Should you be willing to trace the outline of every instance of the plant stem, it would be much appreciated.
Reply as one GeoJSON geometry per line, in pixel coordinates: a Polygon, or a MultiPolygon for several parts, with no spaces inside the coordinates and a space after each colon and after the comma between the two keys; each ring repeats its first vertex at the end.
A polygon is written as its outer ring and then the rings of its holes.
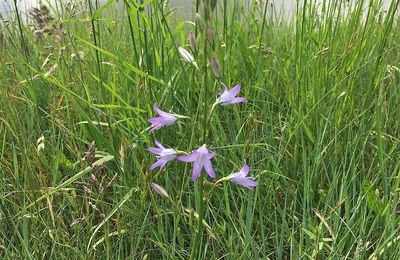
{"type": "MultiPolygon", "coordinates": [[[[203,84],[203,115],[202,138],[202,142],[204,145],[207,141],[208,129],[207,125],[208,123],[208,95],[209,97],[208,85],[207,78],[208,80],[207,65],[208,58],[207,51],[207,45],[208,43],[206,39],[204,39],[204,54],[203,52],[204,61],[203,68],[204,72],[203,77],[204,75],[203,84]]],[[[195,259],[197,254],[197,250],[201,242],[203,230],[203,221],[205,212],[203,202],[204,184],[203,186],[204,179],[203,175],[200,175],[198,186],[199,206],[198,212],[199,216],[198,223],[198,228],[197,232],[190,255],[190,259],[195,259]]]]}

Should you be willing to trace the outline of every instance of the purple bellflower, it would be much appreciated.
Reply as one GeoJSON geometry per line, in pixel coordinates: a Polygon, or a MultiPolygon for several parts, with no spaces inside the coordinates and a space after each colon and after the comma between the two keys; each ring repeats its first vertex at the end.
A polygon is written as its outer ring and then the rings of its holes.
{"type": "Polygon", "coordinates": [[[156,140],[155,139],[155,143],[157,147],[148,147],[148,150],[152,153],[156,155],[157,159],[157,160],[152,166],[151,164],[150,170],[153,170],[159,166],[161,171],[163,168],[167,163],[168,162],[177,158],[177,151],[174,149],[170,148],[166,148],[156,140]]]}
{"type": "Polygon", "coordinates": [[[226,106],[231,104],[238,103],[246,102],[246,99],[242,97],[236,97],[239,92],[241,87],[240,84],[238,84],[231,89],[229,90],[225,84],[221,83],[224,87],[224,91],[221,93],[219,93],[219,97],[216,102],[216,104],[221,104],[222,106],[226,106]]]}
{"type": "Polygon", "coordinates": [[[249,166],[245,163],[241,170],[239,172],[233,173],[225,178],[236,184],[247,188],[253,190],[254,187],[258,185],[257,184],[255,180],[251,177],[247,177],[247,175],[249,171],[249,166]]]}
{"type": "Polygon", "coordinates": [[[211,162],[211,159],[217,154],[214,152],[209,152],[205,145],[203,145],[203,146],[194,151],[189,155],[185,156],[179,156],[177,159],[184,162],[193,162],[192,181],[196,180],[200,174],[203,168],[206,172],[212,179],[216,178],[215,172],[211,162]]]}
{"type": "Polygon", "coordinates": [[[154,104],[154,108],[155,112],[160,116],[158,117],[150,118],[148,121],[151,123],[151,127],[150,132],[154,132],[155,130],[159,129],[164,126],[172,125],[177,119],[177,115],[165,112],[158,108],[156,104],[154,104]]]}

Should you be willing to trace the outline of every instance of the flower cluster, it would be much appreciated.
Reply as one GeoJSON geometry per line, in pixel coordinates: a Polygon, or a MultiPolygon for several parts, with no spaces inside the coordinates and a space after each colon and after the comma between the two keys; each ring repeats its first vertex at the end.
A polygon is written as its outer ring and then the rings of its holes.
{"type": "MultiPolygon", "coordinates": [[[[211,161],[216,156],[216,152],[208,150],[205,144],[197,149],[189,153],[178,151],[172,148],[166,148],[157,140],[155,140],[156,147],[148,147],[149,152],[156,155],[157,161],[151,165],[150,170],[160,168],[161,171],[169,161],[177,160],[180,161],[193,164],[192,175],[192,181],[196,181],[200,174],[204,170],[210,178],[215,179],[216,177],[215,171],[211,161]]],[[[151,125],[150,132],[153,132],[165,126],[173,125],[179,118],[190,118],[188,117],[163,111],[154,104],[154,109],[158,117],[153,117],[148,120],[151,125]]],[[[246,102],[246,99],[242,97],[237,97],[240,91],[241,86],[239,84],[230,89],[226,85],[222,83],[224,89],[222,93],[218,93],[218,97],[213,106],[213,108],[217,105],[225,106],[237,103],[246,102]]],[[[253,189],[257,184],[252,177],[247,177],[249,170],[249,166],[245,163],[243,167],[239,172],[233,173],[226,177],[219,180],[219,181],[228,180],[235,184],[240,185],[249,189],[253,189]]],[[[161,195],[165,196],[166,192],[158,185],[152,182],[152,188],[161,195]]]]}

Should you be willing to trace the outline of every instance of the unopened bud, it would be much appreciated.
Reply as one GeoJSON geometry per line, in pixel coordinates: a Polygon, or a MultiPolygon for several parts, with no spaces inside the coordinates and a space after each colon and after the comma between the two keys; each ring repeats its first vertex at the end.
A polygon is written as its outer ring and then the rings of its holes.
{"type": "Polygon", "coordinates": [[[187,62],[192,64],[196,69],[199,69],[197,63],[196,64],[195,60],[191,54],[185,49],[181,47],[178,48],[179,53],[183,60],[187,62]]]}
{"type": "Polygon", "coordinates": [[[196,13],[195,16],[195,21],[197,26],[200,26],[202,23],[202,18],[200,14],[198,13],[196,13]]]}
{"type": "Polygon", "coordinates": [[[208,27],[206,30],[207,37],[210,44],[213,49],[214,47],[214,38],[213,33],[211,29],[211,28],[208,27]]]}
{"type": "Polygon", "coordinates": [[[183,59],[184,60],[189,63],[193,63],[194,62],[194,58],[193,57],[187,50],[182,47],[179,47],[178,50],[180,55],[183,59]]]}
{"type": "Polygon", "coordinates": [[[196,37],[194,33],[195,32],[190,31],[188,35],[188,41],[193,51],[194,50],[196,49],[196,37]]]}
{"type": "Polygon", "coordinates": [[[216,58],[214,57],[212,57],[211,60],[211,65],[212,71],[215,76],[215,77],[219,78],[221,74],[221,71],[220,66],[216,58]]]}
{"type": "Polygon", "coordinates": [[[203,17],[207,20],[209,17],[209,10],[207,6],[204,2],[205,1],[201,1],[200,5],[199,6],[199,10],[203,17]]]}
{"type": "Polygon", "coordinates": [[[166,192],[164,188],[159,185],[155,183],[151,183],[151,186],[155,192],[164,197],[169,197],[168,193],[166,192]]]}

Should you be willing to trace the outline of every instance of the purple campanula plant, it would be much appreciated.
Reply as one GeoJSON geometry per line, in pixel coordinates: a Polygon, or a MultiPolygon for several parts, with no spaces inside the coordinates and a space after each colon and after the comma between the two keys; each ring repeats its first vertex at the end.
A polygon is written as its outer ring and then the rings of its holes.
{"type": "Polygon", "coordinates": [[[150,132],[153,132],[158,129],[164,126],[172,125],[177,119],[177,117],[173,114],[165,112],[158,108],[156,104],[154,104],[154,108],[155,112],[160,116],[158,117],[151,118],[148,120],[152,125],[151,124],[152,128],[151,127],[150,132]]]}
{"type": "Polygon", "coordinates": [[[211,162],[211,159],[217,154],[214,152],[209,152],[205,145],[203,145],[203,146],[194,151],[189,155],[185,156],[179,156],[177,159],[184,162],[188,162],[193,163],[192,180],[193,181],[195,181],[200,174],[203,168],[206,172],[212,179],[216,178],[215,172],[211,162]]]}
{"type": "Polygon", "coordinates": [[[240,91],[241,87],[240,84],[238,84],[231,89],[229,90],[225,84],[224,83],[220,83],[224,86],[224,90],[223,92],[219,94],[219,98],[217,99],[216,104],[221,104],[222,106],[226,106],[232,104],[246,102],[246,99],[242,97],[236,97],[240,91]]]}
{"type": "Polygon", "coordinates": [[[151,123],[151,127],[150,132],[154,132],[156,130],[161,128],[165,126],[168,126],[174,124],[177,119],[180,118],[188,118],[190,117],[174,114],[165,112],[158,108],[156,104],[154,104],[154,108],[155,112],[160,116],[151,118],[147,121],[151,123]]]}
{"type": "Polygon", "coordinates": [[[247,176],[249,172],[249,167],[246,162],[239,172],[237,172],[233,173],[225,178],[236,184],[247,188],[250,189],[252,189],[257,186],[257,182],[251,177],[247,177],[247,176]]]}
{"type": "Polygon", "coordinates": [[[174,149],[170,148],[166,148],[156,140],[155,139],[155,143],[157,147],[148,147],[149,151],[157,156],[157,160],[152,166],[151,164],[150,170],[154,170],[156,168],[160,167],[161,171],[165,165],[170,161],[175,160],[177,157],[177,151],[174,149]]]}

